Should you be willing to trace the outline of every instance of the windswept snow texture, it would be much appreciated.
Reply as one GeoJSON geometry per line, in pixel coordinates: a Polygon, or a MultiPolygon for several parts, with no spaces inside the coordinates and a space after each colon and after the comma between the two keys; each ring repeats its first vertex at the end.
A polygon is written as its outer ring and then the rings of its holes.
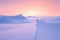
{"type": "Polygon", "coordinates": [[[36,23],[36,28],[37,26],[36,30],[36,34],[35,32],[36,36],[35,34],[35,40],[60,40],[60,18],[52,17],[48,17],[47,19],[46,17],[44,21],[44,19],[40,20],[37,20],[36,23]]]}
{"type": "MultiPolygon", "coordinates": [[[[0,40],[60,40],[60,17],[24,17],[25,18],[19,19],[20,17],[17,18],[16,17],[13,17],[11,16],[11,17],[7,17],[5,16],[6,18],[3,18],[3,19],[6,19],[6,21],[8,21],[8,23],[4,24],[3,23],[5,23],[5,21],[1,20],[0,21],[2,21],[2,22],[0,22],[0,40]],[[23,20],[29,21],[27,23],[24,23],[24,21],[23,20]],[[11,24],[10,21],[13,20],[11,24]],[[21,21],[19,24],[18,24],[19,21],[21,21]],[[14,24],[13,22],[15,22],[14,24]],[[22,24],[23,21],[23,24],[22,24]],[[14,20],[16,20],[14,21],[14,20]],[[2,23],[2,22],[4,22],[2,23]],[[8,19],[7,19],[8,18],[8,19]],[[27,19],[27,20],[26,20],[27,19]],[[22,21],[21,21],[22,20],[22,21]],[[18,21],[18,22],[17,21],[18,21]],[[13,23],[13,24],[12,24],[13,23]]],[[[3,16],[0,16],[0,18],[3,16]]],[[[21,16],[21,15],[20,15],[21,16]]]]}

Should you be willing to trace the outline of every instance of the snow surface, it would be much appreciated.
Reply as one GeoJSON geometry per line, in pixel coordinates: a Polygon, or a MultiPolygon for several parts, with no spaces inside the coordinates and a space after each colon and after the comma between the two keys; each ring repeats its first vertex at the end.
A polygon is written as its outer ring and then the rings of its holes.
{"type": "Polygon", "coordinates": [[[0,31],[0,40],[34,40],[34,37],[35,33],[34,35],[35,31],[35,23],[29,23],[25,24],[0,24],[0,28],[1,26],[0,31]],[[2,29],[1,30],[1,28],[2,28],[2,29]]]}
{"type": "MultiPolygon", "coordinates": [[[[60,40],[60,22],[58,21],[59,22],[53,21],[55,22],[49,21],[50,22],[46,21],[47,20],[43,18],[39,19],[41,18],[37,18],[31,17],[33,18],[29,17],[31,18],[28,17],[27,19],[29,19],[27,21],[31,22],[29,23],[24,23],[20,24],[22,23],[18,24],[0,24],[0,40],[60,40]],[[42,20],[41,19],[45,22],[41,23],[43,22],[39,23],[41,22],[36,22],[36,19],[42,20]]],[[[49,20],[51,20],[50,18],[49,20]]],[[[53,18],[52,17],[52,19],[53,19],[53,18]]]]}
{"type": "MultiPolygon", "coordinates": [[[[60,21],[56,20],[54,20],[54,21],[52,20],[57,18],[53,18],[48,21],[50,22],[43,20],[37,20],[36,25],[37,29],[36,27],[35,37],[35,40],[60,40],[60,21]]],[[[47,20],[47,19],[46,18],[46,20],[47,20]]]]}

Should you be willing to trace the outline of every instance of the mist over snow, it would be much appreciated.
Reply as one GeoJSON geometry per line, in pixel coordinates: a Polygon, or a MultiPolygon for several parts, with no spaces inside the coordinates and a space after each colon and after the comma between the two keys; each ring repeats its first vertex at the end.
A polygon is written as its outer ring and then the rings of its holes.
{"type": "Polygon", "coordinates": [[[60,17],[40,17],[30,16],[26,16],[28,17],[21,15],[18,15],[14,16],[0,16],[0,40],[60,40],[60,17]]]}

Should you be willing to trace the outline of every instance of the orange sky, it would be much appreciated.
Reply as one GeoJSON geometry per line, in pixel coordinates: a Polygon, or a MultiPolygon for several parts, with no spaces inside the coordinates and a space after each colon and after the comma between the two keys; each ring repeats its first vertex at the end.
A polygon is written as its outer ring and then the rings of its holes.
{"type": "Polygon", "coordinates": [[[58,0],[11,0],[13,1],[9,0],[2,0],[4,1],[0,1],[0,15],[5,15],[9,16],[13,15],[17,15],[21,13],[24,15],[31,16],[60,16],[60,1],[58,0]]]}

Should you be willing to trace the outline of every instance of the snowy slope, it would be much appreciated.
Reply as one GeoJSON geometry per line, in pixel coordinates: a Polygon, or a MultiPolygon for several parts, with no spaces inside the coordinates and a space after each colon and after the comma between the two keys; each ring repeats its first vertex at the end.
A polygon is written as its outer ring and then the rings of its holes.
{"type": "MultiPolygon", "coordinates": [[[[36,33],[35,37],[35,40],[60,40],[60,21],[58,20],[53,20],[58,18],[49,18],[44,20],[38,20],[36,23],[36,28],[37,26],[36,31],[35,35],[36,33]],[[46,21],[47,19],[48,21],[46,21]],[[49,19],[50,19],[51,20],[49,20],[49,19]]],[[[58,19],[60,19],[59,17],[58,19]]]]}
{"type": "MultiPolygon", "coordinates": [[[[50,19],[48,21],[46,21],[47,19],[44,18],[41,18],[41,19],[37,17],[26,17],[28,20],[27,21],[29,21],[29,23],[24,23],[22,24],[21,22],[20,24],[17,24],[19,21],[16,24],[0,24],[0,40],[60,40],[59,36],[60,37],[60,22],[56,22],[56,21],[53,22],[53,21],[51,21],[50,19]],[[42,20],[40,22],[37,22],[37,20],[35,19],[42,20]],[[45,20],[44,19],[45,19],[45,20]],[[43,22],[44,21],[44,22],[43,22]],[[49,22],[48,21],[49,21],[49,22]]],[[[52,18],[53,19],[53,18],[52,18]]],[[[54,18],[55,19],[55,18],[54,18]]],[[[14,21],[14,20],[13,20],[14,21]]],[[[16,20],[15,21],[16,21],[16,20]]],[[[57,20],[58,21],[58,20],[57,20]]]]}
{"type": "Polygon", "coordinates": [[[27,23],[27,24],[0,24],[0,28],[2,26],[2,30],[0,30],[0,40],[34,40],[34,33],[35,33],[35,23],[27,23]],[[9,27],[8,29],[7,26],[9,27]],[[4,28],[6,28],[4,29],[4,28]],[[10,29],[9,28],[10,28],[10,29]],[[8,30],[9,29],[9,30],[8,30]]]}

